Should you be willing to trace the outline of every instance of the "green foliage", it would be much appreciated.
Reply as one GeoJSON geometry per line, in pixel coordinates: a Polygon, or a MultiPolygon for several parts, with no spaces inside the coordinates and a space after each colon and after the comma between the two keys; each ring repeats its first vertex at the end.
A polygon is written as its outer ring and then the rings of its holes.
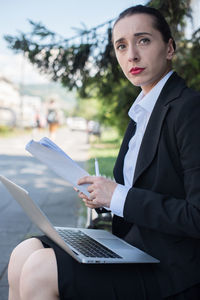
{"type": "Polygon", "coordinates": [[[73,111],[72,110],[72,115],[77,116],[79,116],[84,118],[87,120],[98,120],[98,113],[100,109],[100,104],[98,100],[96,99],[91,98],[82,100],[84,99],[79,98],[77,102],[77,104],[73,111]]]}
{"type": "Polygon", "coordinates": [[[160,10],[167,20],[171,27],[172,33],[177,45],[176,55],[174,59],[174,69],[185,79],[187,83],[190,87],[200,91],[200,84],[199,86],[200,78],[200,28],[193,33],[191,39],[187,40],[185,36],[184,30],[186,25],[186,20],[192,20],[191,9],[190,5],[192,0],[181,0],[177,1],[169,0],[168,1],[162,0],[154,0],[150,1],[149,5],[154,7],[160,10]]]}
{"type": "Polygon", "coordinates": [[[153,0],[149,2],[149,6],[153,7],[159,10],[164,16],[169,24],[174,38],[177,42],[183,37],[184,37],[184,29],[186,24],[186,20],[185,16],[191,19],[191,10],[190,6],[191,0],[180,0],[176,1],[172,0],[153,0]]]}
{"type": "MultiPolygon", "coordinates": [[[[115,126],[122,134],[128,122],[127,112],[138,93],[138,88],[132,86],[124,76],[117,63],[112,44],[112,24],[114,20],[111,20],[88,31],[86,28],[78,30],[79,34],[71,39],[65,39],[50,31],[40,23],[35,23],[31,21],[32,31],[26,34],[22,33],[18,36],[7,36],[5,37],[11,49],[23,52],[29,59],[42,73],[48,73],[53,81],[60,81],[66,87],[71,90],[76,89],[81,98],[90,99],[96,99],[99,101],[97,117],[104,123],[115,126]]],[[[177,44],[177,53],[174,62],[175,69],[185,78],[189,86],[199,89],[200,69],[200,34],[199,30],[193,34],[191,40],[186,40],[184,33],[184,29],[187,17],[191,18],[190,0],[152,0],[147,4],[160,10],[166,18],[170,25],[177,44]]]]}
{"type": "Polygon", "coordinates": [[[0,136],[7,136],[11,131],[12,133],[12,128],[5,125],[4,127],[4,125],[0,125],[0,136]]]}
{"type": "Polygon", "coordinates": [[[31,130],[31,129],[28,128],[26,129],[11,127],[4,125],[0,125],[0,138],[6,138],[15,137],[19,135],[28,134],[26,133],[30,134],[31,130]]]}
{"type": "Polygon", "coordinates": [[[200,78],[200,50],[199,52],[200,46],[200,28],[195,32],[194,32],[191,39],[189,40],[182,40],[182,43],[178,50],[176,59],[174,64],[176,69],[178,73],[182,75],[190,87],[200,91],[200,84],[199,86],[200,78]]]}
{"type": "Polygon", "coordinates": [[[96,140],[94,140],[91,144],[91,146],[89,152],[89,156],[90,158],[87,163],[87,169],[90,174],[93,175],[95,174],[94,163],[95,158],[97,158],[98,159],[100,171],[101,175],[103,175],[107,177],[113,178],[113,173],[112,173],[116,158],[118,153],[121,140],[116,130],[109,128],[105,128],[105,130],[104,130],[100,141],[96,140]]]}

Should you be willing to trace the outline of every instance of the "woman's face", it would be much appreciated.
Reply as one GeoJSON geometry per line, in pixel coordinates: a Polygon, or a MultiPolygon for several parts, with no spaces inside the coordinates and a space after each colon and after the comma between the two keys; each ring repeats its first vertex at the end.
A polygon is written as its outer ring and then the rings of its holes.
{"type": "Polygon", "coordinates": [[[160,32],[153,27],[153,17],[147,14],[133,14],[135,15],[128,16],[118,21],[113,30],[113,43],[117,59],[127,79],[135,86],[140,86],[145,94],[149,92],[164,75],[170,70],[171,66],[170,62],[173,56],[174,51],[171,38],[168,43],[165,43],[160,32]]]}

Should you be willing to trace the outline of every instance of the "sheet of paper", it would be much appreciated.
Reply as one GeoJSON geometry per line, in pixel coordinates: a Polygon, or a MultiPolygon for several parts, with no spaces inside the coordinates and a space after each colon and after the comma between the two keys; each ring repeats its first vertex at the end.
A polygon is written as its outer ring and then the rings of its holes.
{"type": "Polygon", "coordinates": [[[63,178],[73,186],[88,196],[90,195],[87,190],[88,184],[82,185],[77,185],[78,180],[82,177],[89,175],[89,173],[82,168],[68,156],[65,152],[49,139],[45,137],[41,139],[41,140],[37,142],[32,139],[26,146],[26,150],[43,163],[44,163],[54,171],[55,173],[63,178]]]}

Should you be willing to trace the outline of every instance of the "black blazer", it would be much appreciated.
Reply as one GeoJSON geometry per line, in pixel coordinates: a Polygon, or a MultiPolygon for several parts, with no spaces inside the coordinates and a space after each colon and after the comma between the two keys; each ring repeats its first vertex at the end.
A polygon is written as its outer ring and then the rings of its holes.
{"type": "MultiPolygon", "coordinates": [[[[182,291],[200,282],[200,95],[186,86],[184,80],[175,73],[173,73],[163,88],[155,106],[146,129],[139,153],[132,187],[129,191],[125,201],[124,218],[113,216],[113,233],[121,237],[160,260],[160,264],[153,265],[160,287],[162,296],[166,297],[182,291]]],[[[128,143],[135,130],[135,123],[130,120],[114,169],[114,175],[116,182],[123,184],[123,167],[124,157],[128,148],[128,143]]]]}

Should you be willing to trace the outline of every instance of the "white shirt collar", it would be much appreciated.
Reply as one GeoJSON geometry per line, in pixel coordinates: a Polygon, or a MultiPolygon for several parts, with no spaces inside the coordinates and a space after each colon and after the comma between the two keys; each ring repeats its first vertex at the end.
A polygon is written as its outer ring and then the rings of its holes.
{"type": "Polygon", "coordinates": [[[153,109],[158,98],[160,94],[162,89],[164,86],[166,82],[172,74],[173,72],[173,70],[169,72],[150,90],[150,92],[145,95],[144,94],[142,90],[129,110],[128,114],[130,118],[134,120],[135,107],[136,109],[138,105],[148,112],[150,114],[152,113],[153,109]]]}

